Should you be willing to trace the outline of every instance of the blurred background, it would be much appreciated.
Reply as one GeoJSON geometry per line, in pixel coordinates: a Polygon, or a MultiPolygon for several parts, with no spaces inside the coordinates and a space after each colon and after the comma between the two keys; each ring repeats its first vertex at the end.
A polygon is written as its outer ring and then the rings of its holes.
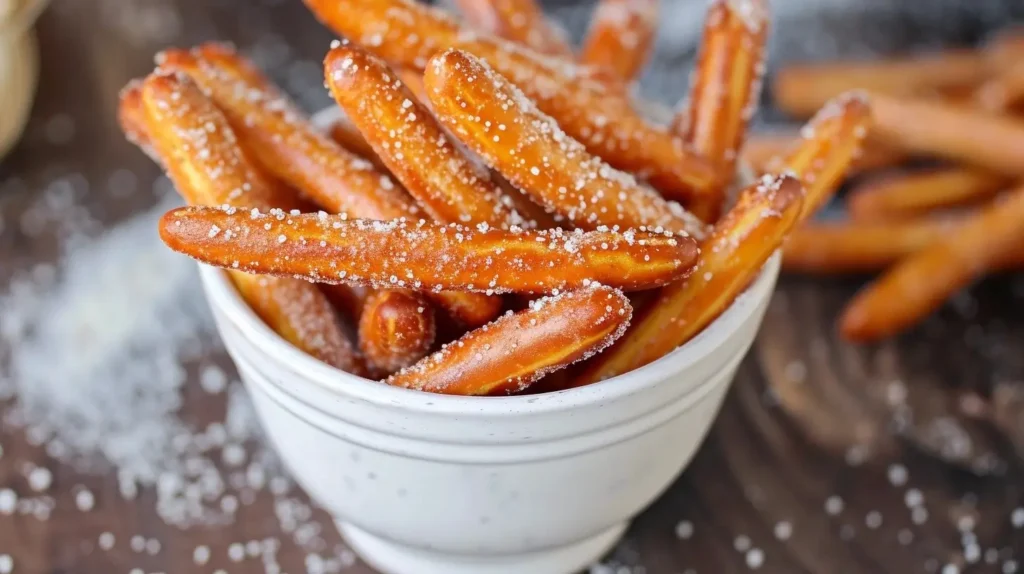
{"type": "MultiPolygon", "coordinates": [[[[117,93],[128,80],[149,73],[156,50],[214,40],[233,41],[310,112],[328,105],[320,62],[332,38],[298,0],[52,0],[34,26],[34,0],[0,0],[0,130],[21,131],[20,109],[29,110],[23,133],[7,156],[0,152],[0,399],[0,571],[41,573],[180,572],[366,572],[290,480],[265,444],[213,327],[191,262],[170,253],[156,238],[154,219],[179,201],[155,166],[124,139],[115,122],[117,93]],[[26,86],[34,96],[30,106],[16,94],[26,86]],[[201,502],[188,497],[203,484],[201,502]]],[[[857,284],[799,279],[785,281],[764,323],[774,337],[758,342],[715,431],[691,470],[637,525],[596,574],[732,573],[754,568],[767,572],[937,572],[946,563],[964,564],[977,553],[978,571],[1012,573],[1024,547],[1024,498],[1018,454],[1024,446],[1024,363],[1020,356],[1024,286],[1019,274],[957,301],[912,337],[871,349],[856,349],[835,340],[830,324],[857,284]],[[779,408],[773,384],[809,377],[819,386],[779,408]],[[987,400],[1001,392],[1011,406],[990,413],[987,400]]],[[[975,43],[1024,19],[1023,0],[773,0],[769,73],[792,61],[869,58],[975,43]]],[[[684,96],[707,5],[706,0],[664,0],[655,54],[640,84],[641,95],[671,105],[684,96]]],[[[548,1],[544,7],[579,41],[594,2],[548,1]]],[[[786,124],[766,89],[755,130],[786,124]]]]}

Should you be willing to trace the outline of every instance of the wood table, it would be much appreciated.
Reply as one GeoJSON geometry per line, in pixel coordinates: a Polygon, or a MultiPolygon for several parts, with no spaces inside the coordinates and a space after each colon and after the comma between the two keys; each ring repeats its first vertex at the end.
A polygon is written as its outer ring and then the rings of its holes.
{"type": "MultiPolygon", "coordinates": [[[[627,537],[594,573],[722,574],[752,570],[768,573],[819,573],[1014,572],[1024,550],[1024,274],[986,280],[911,334],[879,346],[848,346],[834,336],[833,319],[858,285],[854,280],[783,278],[759,336],[713,429],[691,467],[652,507],[637,518],[627,537]]],[[[0,164],[0,278],[5,284],[19,270],[56,258],[58,223],[29,234],[23,217],[57,173],[80,173],[89,190],[75,198],[100,226],[112,226],[155,202],[147,184],[125,196],[103,191],[113,171],[129,170],[144,184],[159,176],[155,166],[123,140],[115,121],[116,93],[127,80],[148,72],[154,50],[220,38],[257,51],[277,79],[310,110],[326,104],[318,64],[331,38],[296,0],[57,0],[39,24],[44,70],[29,132],[16,152],[0,164]]],[[[252,541],[279,540],[276,557],[280,572],[372,572],[347,551],[320,510],[310,516],[324,561],[311,558],[282,518],[281,498],[262,490],[239,509],[232,523],[184,528],[169,525],[158,516],[152,487],[126,500],[114,471],[83,472],[53,459],[17,424],[7,424],[0,438],[0,572],[59,573],[268,572],[252,541]],[[29,510],[4,512],[4,488],[25,499],[41,491],[53,498],[53,509],[41,518],[29,510]],[[52,471],[52,485],[41,484],[36,467],[52,471]]],[[[224,399],[201,390],[197,371],[189,370],[180,418],[195,424],[223,417],[224,399]]],[[[215,344],[208,359],[233,372],[222,350],[215,344]]],[[[291,489],[289,503],[302,514],[303,496],[291,489]]]]}

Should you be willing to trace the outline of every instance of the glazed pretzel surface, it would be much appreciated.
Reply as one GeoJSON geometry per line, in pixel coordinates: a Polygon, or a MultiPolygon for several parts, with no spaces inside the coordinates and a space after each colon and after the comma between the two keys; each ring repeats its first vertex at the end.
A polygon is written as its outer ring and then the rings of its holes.
{"type": "Polygon", "coordinates": [[[283,212],[190,207],[171,211],[161,220],[161,236],[171,248],[209,264],[263,274],[303,277],[320,283],[350,283],[382,288],[406,288],[422,291],[463,290],[490,294],[510,292],[539,293],[582,287],[594,282],[630,290],[657,287],[687,275],[697,256],[696,243],[690,238],[643,231],[609,232],[500,230],[481,224],[475,228],[426,222],[353,220],[324,213],[290,215],[283,212]]]}
{"type": "Polygon", "coordinates": [[[574,382],[572,386],[582,386],[620,375],[655,361],[691,339],[719,316],[751,282],[764,263],[781,244],[786,234],[799,218],[804,189],[797,178],[765,176],[762,181],[747,188],[741,193],[736,204],[715,226],[710,237],[703,243],[696,267],[686,279],[664,287],[650,305],[650,311],[637,320],[618,344],[593,360],[574,382]]]}
{"type": "MultiPolygon", "coordinates": [[[[223,116],[190,79],[181,75],[155,74],[147,78],[140,92],[146,136],[179,191],[190,203],[213,205],[256,205],[268,208],[285,203],[288,198],[275,195],[275,188],[265,185],[239,148],[234,134],[223,116]]],[[[297,279],[260,276],[231,271],[231,279],[242,296],[262,319],[283,338],[314,357],[328,364],[355,374],[364,373],[362,361],[341,329],[326,297],[313,285],[297,279]]],[[[129,89],[129,102],[121,107],[133,106],[129,89]]]]}
{"type": "Polygon", "coordinates": [[[634,110],[628,96],[619,91],[610,91],[593,70],[579,67],[560,59],[548,58],[506,41],[463,28],[441,11],[418,3],[402,0],[306,0],[307,4],[320,19],[337,32],[391,63],[423,70],[434,53],[451,48],[458,48],[479,57],[520,88],[542,111],[555,119],[566,133],[583,143],[591,153],[603,157],[611,166],[646,177],[658,190],[672,198],[692,198],[718,185],[718,177],[711,164],[685,147],[679,139],[652,125],[634,110]]]}
{"type": "Polygon", "coordinates": [[[425,80],[434,111],[456,136],[511,182],[550,210],[565,216],[574,226],[590,229],[605,226],[662,228],[701,237],[705,234],[704,224],[676,204],[665,200],[654,191],[641,185],[631,176],[612,168],[598,157],[590,155],[583,146],[561,130],[557,123],[538,109],[519,89],[476,57],[458,50],[449,50],[435,56],[428,65],[425,80]]]}
{"type": "Polygon", "coordinates": [[[630,319],[632,310],[628,300],[622,293],[604,286],[592,286],[535,301],[525,310],[504,315],[494,322],[468,334],[413,366],[390,377],[386,382],[391,385],[439,393],[470,395],[504,394],[521,391],[550,372],[589,357],[603,350],[622,334],[630,319]]]}

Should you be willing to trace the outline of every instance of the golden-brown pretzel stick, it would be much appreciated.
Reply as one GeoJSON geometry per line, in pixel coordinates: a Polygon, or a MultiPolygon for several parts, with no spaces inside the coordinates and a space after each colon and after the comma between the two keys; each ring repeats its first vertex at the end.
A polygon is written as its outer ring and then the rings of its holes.
{"type": "Polygon", "coordinates": [[[532,302],[529,308],[514,314],[506,314],[491,324],[472,332],[415,365],[390,377],[386,382],[392,385],[438,393],[468,395],[504,394],[522,391],[546,374],[598,353],[617,339],[628,324],[632,311],[627,298],[618,291],[602,286],[592,286],[532,302]]]}
{"type": "MultiPolygon", "coordinates": [[[[186,76],[154,74],[145,79],[141,92],[141,101],[144,111],[145,133],[180,193],[192,204],[254,206],[268,209],[282,201],[274,197],[275,188],[264,185],[257,170],[253,169],[237,145],[235,137],[222,114],[186,76]]],[[[290,343],[325,363],[358,375],[364,372],[362,361],[343,332],[326,298],[315,286],[298,279],[256,276],[234,271],[229,275],[243,298],[268,325],[290,343]]]]}
{"type": "Polygon", "coordinates": [[[840,331],[845,338],[856,341],[870,341],[900,333],[929,315],[951,296],[997,266],[1024,243],[1024,187],[1019,187],[977,213],[957,229],[929,247],[905,259],[873,283],[861,290],[849,304],[840,318],[840,331]]]}
{"type": "MultiPolygon", "coordinates": [[[[795,148],[800,136],[798,131],[781,131],[779,132],[751,134],[746,140],[741,153],[744,161],[757,173],[765,173],[774,159],[785,154],[789,150],[795,148]]],[[[872,171],[894,167],[902,164],[908,159],[905,153],[885,148],[872,142],[869,137],[863,142],[861,155],[851,165],[847,175],[852,176],[872,171]]]]}
{"type": "Polygon", "coordinates": [[[487,172],[480,169],[456,147],[431,114],[382,61],[361,49],[346,43],[333,48],[325,59],[325,75],[328,86],[337,103],[346,111],[388,168],[434,219],[444,223],[487,224],[506,228],[510,225],[523,225],[523,219],[501,202],[501,189],[491,182],[487,172]]]}
{"type": "Polygon", "coordinates": [[[145,114],[142,101],[142,80],[134,79],[126,84],[119,94],[119,103],[117,115],[119,125],[127,140],[136,146],[155,162],[161,165],[162,161],[154,148],[147,132],[145,114]]]}
{"type": "Polygon", "coordinates": [[[1024,103],[1024,63],[1018,63],[981,85],[976,91],[974,101],[983,110],[999,113],[1014,109],[1024,103]]]}
{"type": "Polygon", "coordinates": [[[545,16],[541,7],[533,0],[455,0],[468,21],[481,30],[522,45],[539,53],[559,56],[571,59],[573,54],[564,30],[555,25],[545,16]]]}
{"type": "Polygon", "coordinates": [[[476,57],[456,50],[449,50],[435,56],[428,65],[425,80],[436,116],[464,143],[507,179],[550,210],[562,214],[574,226],[589,229],[605,226],[662,228],[699,237],[704,236],[705,225],[677,205],[664,199],[652,190],[637,183],[632,177],[609,166],[561,130],[553,120],[545,115],[515,86],[476,57]]]}
{"type": "Polygon", "coordinates": [[[801,183],[796,178],[765,176],[762,181],[747,188],[740,195],[737,202],[715,226],[710,238],[703,244],[696,268],[688,278],[662,289],[645,315],[633,324],[619,344],[595,359],[573,382],[573,386],[582,386],[623,374],[653,362],[690,340],[725,311],[759,272],[764,263],[781,244],[786,234],[799,217],[803,193],[801,183]]]}
{"type": "Polygon", "coordinates": [[[220,44],[201,46],[193,51],[167,50],[156,57],[160,68],[181,71],[192,77],[225,113],[249,153],[274,175],[294,187],[328,211],[382,219],[414,215],[414,206],[386,174],[379,171],[368,161],[342,148],[326,135],[312,126],[301,113],[275,89],[268,88],[269,81],[253,82],[252,77],[259,73],[242,58],[225,50],[220,44]]]}
{"type": "Polygon", "coordinates": [[[696,199],[689,207],[704,221],[715,221],[724,205],[726,187],[733,177],[736,159],[744,140],[749,121],[756,110],[760,97],[769,24],[766,0],[716,0],[711,6],[706,17],[701,46],[687,104],[681,108],[673,123],[673,130],[697,152],[714,162],[722,182],[716,191],[696,199]]]}
{"type": "Polygon", "coordinates": [[[513,292],[540,293],[576,288],[594,282],[630,290],[658,287],[688,274],[698,253],[693,239],[662,233],[629,230],[623,233],[550,230],[539,231],[503,230],[426,222],[355,220],[323,213],[290,215],[280,211],[265,213],[228,209],[189,207],[170,211],[161,221],[161,236],[169,247],[212,265],[272,275],[303,277],[319,283],[346,283],[383,288],[406,288],[418,291],[459,290],[491,294],[513,292]]]}
{"type": "Polygon", "coordinates": [[[858,92],[851,92],[840,96],[826,104],[801,131],[801,138],[790,151],[770,163],[768,171],[774,173],[790,173],[801,179],[805,189],[801,219],[808,218],[827,202],[842,182],[849,168],[858,157],[871,120],[871,104],[858,92]]]}
{"type": "Polygon", "coordinates": [[[1011,185],[1012,180],[1007,177],[976,169],[963,167],[944,167],[915,173],[905,173],[882,177],[865,183],[852,190],[847,197],[847,206],[851,217],[860,220],[899,219],[911,218],[936,210],[972,204],[987,200],[1011,185]]]}
{"type": "MultiPolygon", "coordinates": [[[[270,162],[278,175],[313,197],[324,209],[361,218],[391,219],[418,214],[420,209],[387,175],[375,169],[366,161],[344,150],[317,130],[263,77],[255,67],[233,52],[219,44],[206,44],[189,53],[179,51],[167,52],[161,59],[164,66],[177,66],[198,77],[197,81],[216,96],[224,96],[221,104],[236,112],[226,114],[242,125],[247,143],[251,143],[261,161],[270,162]]],[[[500,304],[477,294],[443,293],[434,297],[458,320],[472,327],[486,323],[498,313],[500,304]]]]}
{"type": "Polygon", "coordinates": [[[649,59],[657,25],[659,0],[601,0],[595,10],[579,58],[581,62],[608,70],[618,78],[627,82],[635,79],[639,75],[649,59]]]}
{"type": "Polygon", "coordinates": [[[435,322],[434,311],[421,294],[405,290],[388,290],[374,292],[366,300],[363,312],[359,321],[359,345],[371,370],[379,376],[385,376],[411,365],[427,355],[434,340],[435,332],[435,322]]]}
{"type": "Polygon", "coordinates": [[[679,139],[651,125],[633,107],[628,97],[620,91],[611,91],[587,68],[581,68],[559,59],[546,58],[509,42],[463,29],[439,10],[414,2],[403,0],[304,0],[316,16],[341,35],[361,45],[386,61],[422,70],[436,52],[450,48],[462,49],[484,60],[535,100],[541,110],[554,118],[565,131],[614,167],[644,176],[663,193],[673,198],[693,197],[718,184],[714,166],[686,148],[679,139]]]}
{"type": "Polygon", "coordinates": [[[383,171],[388,169],[376,154],[372,147],[366,140],[348,117],[344,116],[334,120],[327,130],[331,138],[343,148],[358,155],[374,164],[374,166],[383,171]]]}
{"type": "Polygon", "coordinates": [[[965,163],[1008,175],[1024,175],[1024,122],[1004,116],[998,116],[982,111],[919,99],[897,98],[875,94],[872,98],[873,117],[872,138],[885,144],[908,152],[935,156],[965,163]]]}
{"type": "Polygon", "coordinates": [[[809,117],[829,100],[847,91],[863,89],[883,94],[900,95],[928,95],[944,89],[978,85],[986,79],[990,71],[984,53],[974,50],[951,50],[936,54],[866,62],[828,62],[787,66],[779,71],[773,82],[772,91],[776,106],[795,117],[809,117]]]}
{"type": "Polygon", "coordinates": [[[815,274],[835,274],[873,272],[878,271],[954,233],[960,221],[952,219],[927,218],[918,220],[871,222],[809,222],[792,230],[786,240],[783,263],[785,271],[815,274]]]}

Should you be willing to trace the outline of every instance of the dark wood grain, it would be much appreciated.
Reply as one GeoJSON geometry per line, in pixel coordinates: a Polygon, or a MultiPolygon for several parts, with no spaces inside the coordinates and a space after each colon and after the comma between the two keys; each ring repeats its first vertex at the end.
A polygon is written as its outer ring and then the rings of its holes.
{"type": "MultiPolygon", "coordinates": [[[[854,347],[836,339],[832,321],[859,282],[784,277],[759,336],[708,439],[686,474],[635,522],[624,542],[606,559],[607,572],[662,574],[737,572],[891,574],[941,571],[946,564],[965,565],[977,546],[978,563],[964,567],[964,572],[1011,572],[1015,559],[1024,559],[1024,533],[1009,518],[1024,502],[1024,278],[1017,274],[987,279],[911,334],[878,346],[854,347]],[[909,489],[920,491],[928,519],[907,507],[909,489]]],[[[152,52],[168,44],[185,45],[208,39],[227,39],[246,49],[256,46],[278,80],[310,110],[326,103],[318,66],[331,38],[296,1],[183,0],[175,4],[153,0],[59,0],[44,17],[39,30],[43,48],[43,76],[32,122],[21,146],[0,165],[0,214],[8,224],[0,238],[0,280],[9,281],[11,271],[55,258],[56,240],[47,234],[29,235],[14,225],[33,200],[32,192],[60,173],[80,173],[92,186],[85,200],[98,226],[109,226],[153,204],[151,193],[116,198],[96,191],[116,168],[130,169],[144,183],[159,175],[155,167],[121,138],[114,117],[116,94],[125,81],[149,71],[152,52]],[[148,30],[134,30],[118,12],[145,9],[157,15],[161,4],[176,18],[148,30]],[[75,134],[69,143],[56,145],[44,136],[46,123],[64,113],[74,120],[75,134]]],[[[1,433],[0,486],[29,495],[23,470],[29,462],[54,471],[55,509],[47,521],[26,515],[0,516],[0,553],[14,557],[15,572],[101,574],[143,572],[264,572],[258,561],[229,562],[229,544],[283,536],[266,492],[227,526],[181,529],[165,524],[154,511],[155,493],[144,489],[134,501],[122,498],[114,472],[85,474],[49,459],[41,449],[30,445],[21,429],[9,428],[1,433]],[[162,548],[154,555],[132,551],[128,541],[136,535],[160,540],[162,548]],[[86,513],[75,508],[74,493],[83,486],[95,494],[97,506],[86,513]],[[199,544],[211,546],[211,562],[197,567],[191,557],[199,544]],[[99,549],[98,536],[110,531],[117,540],[112,550],[99,549]]],[[[194,373],[185,390],[182,418],[197,424],[223,416],[224,401],[201,393],[194,373]]],[[[283,572],[306,572],[304,550],[284,542],[278,555],[283,572]]],[[[317,513],[328,546],[342,544],[324,514],[317,513]]],[[[343,571],[362,574],[372,571],[358,563],[343,571]]],[[[209,358],[232,370],[223,353],[209,358]]]]}

